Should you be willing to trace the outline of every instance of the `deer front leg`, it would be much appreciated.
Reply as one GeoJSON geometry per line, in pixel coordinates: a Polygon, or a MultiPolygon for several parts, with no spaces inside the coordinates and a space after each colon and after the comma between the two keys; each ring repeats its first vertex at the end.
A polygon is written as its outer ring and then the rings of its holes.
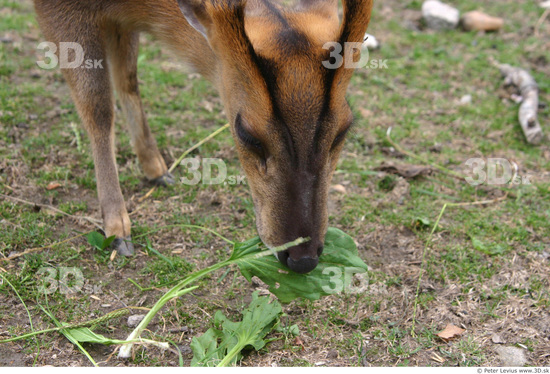
{"type": "Polygon", "coordinates": [[[120,255],[129,256],[134,255],[134,248],[130,238],[131,224],[126,208],[123,196],[120,188],[114,150],[114,124],[111,124],[110,129],[102,129],[95,128],[89,131],[90,135],[94,160],[98,194],[106,235],[108,237],[115,234],[116,238],[112,245],[120,255]]]}
{"type": "MultiPolygon", "coordinates": [[[[95,168],[98,195],[103,219],[106,236],[117,236],[112,245],[120,255],[129,256],[134,254],[134,248],[131,239],[131,224],[120,187],[115,155],[114,134],[114,107],[113,94],[107,65],[102,69],[64,69],[64,75],[69,84],[74,101],[83,123],[88,133],[90,139],[95,168]]],[[[94,56],[102,56],[101,49],[96,46],[94,56]]],[[[88,46],[92,51],[94,46],[90,43],[88,46]]]]}
{"type": "MultiPolygon", "coordinates": [[[[119,183],[115,156],[114,137],[114,101],[110,73],[111,67],[107,61],[106,42],[107,26],[97,14],[88,13],[92,7],[81,2],[66,2],[36,1],[35,5],[42,29],[47,40],[59,46],[61,42],[70,41],[78,44],[82,49],[85,58],[104,62],[93,68],[65,68],[61,70],[70,88],[72,97],[81,119],[90,139],[95,168],[98,194],[106,235],[117,237],[112,245],[120,254],[128,256],[134,254],[134,247],[130,240],[131,224],[119,183]],[[59,11],[53,11],[57,7],[59,11]]],[[[75,56],[69,56],[70,61],[75,60],[75,56]]]]}

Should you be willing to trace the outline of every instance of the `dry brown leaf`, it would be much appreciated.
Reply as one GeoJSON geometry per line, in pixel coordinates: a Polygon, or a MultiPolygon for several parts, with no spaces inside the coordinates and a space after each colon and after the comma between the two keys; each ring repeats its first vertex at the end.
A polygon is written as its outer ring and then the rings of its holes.
{"type": "Polygon", "coordinates": [[[339,184],[337,184],[330,187],[335,191],[344,194],[346,193],[346,189],[343,185],[339,184]]]}
{"type": "Polygon", "coordinates": [[[490,16],[482,12],[478,11],[471,11],[464,14],[461,20],[463,28],[467,31],[497,31],[503,27],[504,23],[504,19],[490,16]]]}
{"type": "Polygon", "coordinates": [[[294,345],[297,346],[301,346],[301,349],[304,350],[305,348],[304,343],[300,337],[296,337],[294,340],[294,345]]]}
{"type": "Polygon", "coordinates": [[[418,176],[430,174],[431,168],[426,166],[405,164],[383,163],[384,164],[374,169],[377,170],[399,175],[405,178],[414,178],[418,176]]]}
{"type": "Polygon", "coordinates": [[[438,333],[437,336],[446,341],[450,340],[454,338],[458,337],[463,334],[466,330],[448,323],[444,330],[438,333]]]}
{"type": "Polygon", "coordinates": [[[57,182],[50,182],[46,188],[48,190],[53,190],[58,188],[61,187],[61,184],[57,182]]]}

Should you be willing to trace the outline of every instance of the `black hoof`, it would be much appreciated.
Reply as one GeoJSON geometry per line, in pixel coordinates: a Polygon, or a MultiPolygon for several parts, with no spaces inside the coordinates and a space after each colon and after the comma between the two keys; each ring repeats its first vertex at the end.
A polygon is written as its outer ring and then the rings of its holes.
{"type": "Polygon", "coordinates": [[[167,172],[167,173],[163,175],[160,177],[156,178],[151,181],[154,185],[161,186],[166,186],[175,184],[176,181],[174,177],[171,173],[167,172]]]}
{"type": "Polygon", "coordinates": [[[116,250],[119,255],[128,257],[133,256],[135,252],[133,243],[131,241],[131,237],[129,236],[125,238],[117,238],[112,242],[111,247],[116,250]]]}

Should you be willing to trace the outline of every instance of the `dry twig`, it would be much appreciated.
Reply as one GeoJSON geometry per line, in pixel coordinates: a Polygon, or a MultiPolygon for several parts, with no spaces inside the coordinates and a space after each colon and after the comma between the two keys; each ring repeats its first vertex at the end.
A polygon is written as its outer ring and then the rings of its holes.
{"type": "Polygon", "coordinates": [[[537,38],[539,36],[540,28],[542,25],[546,20],[546,19],[550,13],[550,8],[549,8],[545,10],[539,20],[538,20],[534,30],[534,34],[537,38]]]}
{"type": "Polygon", "coordinates": [[[85,233],[83,233],[73,237],[67,239],[63,241],[54,243],[47,246],[41,247],[32,248],[5,258],[0,258],[0,263],[4,261],[10,261],[19,257],[21,257],[31,253],[42,251],[42,250],[52,248],[61,244],[69,242],[73,240],[81,237],[88,234],[89,232],[85,233]]]}
{"type": "Polygon", "coordinates": [[[8,195],[0,194],[0,197],[6,198],[16,202],[32,206],[48,209],[56,213],[75,219],[82,219],[88,221],[94,225],[98,228],[103,228],[99,225],[101,221],[90,217],[84,216],[78,216],[72,215],[47,204],[36,203],[19,198],[13,197],[8,195]]]}

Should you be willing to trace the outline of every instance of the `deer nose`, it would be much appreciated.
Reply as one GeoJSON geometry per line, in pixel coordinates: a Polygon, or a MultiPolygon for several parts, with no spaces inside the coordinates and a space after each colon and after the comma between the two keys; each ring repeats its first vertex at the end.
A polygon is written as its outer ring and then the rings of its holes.
{"type": "Polygon", "coordinates": [[[315,269],[319,262],[319,257],[323,251],[323,247],[322,245],[317,248],[315,255],[310,255],[306,254],[296,259],[289,252],[294,251],[300,253],[300,246],[294,247],[282,252],[278,252],[278,257],[279,261],[285,265],[291,270],[297,273],[302,274],[308,273],[315,269]]]}
{"type": "Polygon", "coordinates": [[[313,270],[317,267],[319,261],[319,257],[312,257],[306,256],[308,257],[303,257],[296,261],[289,257],[287,261],[287,266],[293,271],[297,273],[302,274],[308,273],[313,270]]]}

